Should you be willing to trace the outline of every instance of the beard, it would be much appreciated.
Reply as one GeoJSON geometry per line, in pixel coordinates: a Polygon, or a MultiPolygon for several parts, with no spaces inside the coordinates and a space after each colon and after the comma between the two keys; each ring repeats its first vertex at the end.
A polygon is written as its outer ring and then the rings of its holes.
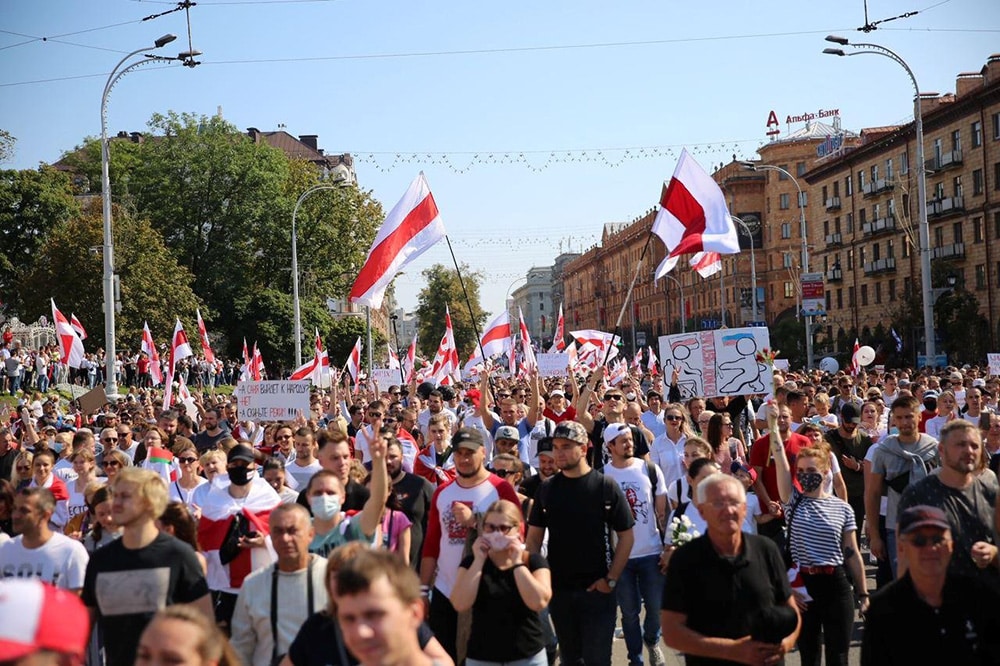
{"type": "Polygon", "coordinates": [[[458,476],[462,477],[467,479],[476,477],[482,469],[482,465],[480,464],[471,472],[464,472],[456,467],[457,472],[458,476]]]}

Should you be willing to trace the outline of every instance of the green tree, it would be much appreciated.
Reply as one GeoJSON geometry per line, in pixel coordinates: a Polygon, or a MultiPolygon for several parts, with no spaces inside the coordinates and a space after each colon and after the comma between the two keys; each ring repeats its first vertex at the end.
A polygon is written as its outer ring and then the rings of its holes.
{"type": "Polygon", "coordinates": [[[426,285],[418,295],[418,305],[416,312],[419,319],[419,337],[420,353],[429,359],[433,359],[445,330],[445,307],[450,311],[456,344],[462,363],[467,359],[478,342],[476,330],[480,330],[487,316],[480,306],[480,293],[481,273],[472,271],[467,265],[462,264],[462,274],[474,315],[475,327],[465,300],[457,271],[437,264],[422,272],[426,285]]]}
{"type": "Polygon", "coordinates": [[[805,321],[789,315],[770,328],[770,340],[772,348],[779,350],[779,358],[783,358],[788,360],[791,368],[804,367],[806,363],[805,342],[805,321]]]}
{"type": "MultiPolygon", "coordinates": [[[[162,238],[147,221],[115,210],[115,268],[120,277],[122,311],[116,317],[117,347],[121,349],[138,349],[143,322],[147,320],[156,340],[166,340],[173,331],[176,316],[180,316],[187,330],[195,332],[194,311],[200,305],[191,288],[193,278],[188,270],[180,266],[165,246],[162,238]]],[[[37,252],[36,259],[20,279],[22,283],[31,285],[31,289],[23,290],[24,312],[31,318],[50,313],[49,299],[53,297],[64,314],[74,311],[88,329],[87,348],[94,349],[105,345],[103,321],[103,256],[88,250],[102,244],[103,226],[99,201],[94,201],[83,213],[58,224],[48,235],[37,252]]],[[[211,314],[203,309],[203,317],[211,314]]]]}
{"type": "Polygon", "coordinates": [[[13,154],[16,140],[7,130],[0,129],[0,162],[3,162],[10,158],[13,154]]]}
{"type": "Polygon", "coordinates": [[[18,313],[23,304],[21,300],[26,290],[19,288],[18,277],[28,271],[35,260],[39,247],[50,230],[60,223],[79,213],[79,206],[71,192],[70,181],[67,175],[53,168],[44,166],[36,170],[0,170],[0,292],[11,296],[13,308],[18,313]]]}
{"type": "Polygon", "coordinates": [[[948,351],[949,361],[954,364],[969,363],[982,365],[985,361],[986,356],[991,350],[987,348],[989,343],[989,323],[980,313],[978,300],[974,294],[961,288],[957,288],[940,295],[934,307],[935,325],[944,347],[948,351]]]}

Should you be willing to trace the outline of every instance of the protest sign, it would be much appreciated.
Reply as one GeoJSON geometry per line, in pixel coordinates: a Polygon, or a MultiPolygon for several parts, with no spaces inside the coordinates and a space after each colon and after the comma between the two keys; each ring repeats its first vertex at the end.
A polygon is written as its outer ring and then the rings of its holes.
{"type": "Polygon", "coordinates": [[[988,357],[989,373],[992,376],[1000,376],[1000,353],[988,353],[987,356],[988,357]]]}
{"type": "Polygon", "coordinates": [[[685,333],[659,337],[660,355],[664,376],[670,377],[674,367],[681,368],[677,383],[683,399],[698,396],[707,397],[770,392],[772,384],[772,370],[766,362],[759,362],[756,358],[757,353],[770,346],[768,328],[749,327],[685,333]]]}
{"type": "Polygon", "coordinates": [[[304,415],[309,415],[310,381],[261,381],[257,382],[243,381],[238,383],[234,392],[238,402],[238,417],[240,421],[283,421],[294,420],[300,411],[304,415]]]}
{"type": "Polygon", "coordinates": [[[398,385],[402,384],[401,375],[399,368],[374,368],[372,372],[373,379],[378,385],[381,391],[392,385],[398,385]]]}
{"type": "Polygon", "coordinates": [[[568,375],[567,367],[569,362],[569,358],[568,354],[560,353],[537,353],[536,358],[539,375],[543,377],[553,377],[555,376],[564,377],[568,375]]]}

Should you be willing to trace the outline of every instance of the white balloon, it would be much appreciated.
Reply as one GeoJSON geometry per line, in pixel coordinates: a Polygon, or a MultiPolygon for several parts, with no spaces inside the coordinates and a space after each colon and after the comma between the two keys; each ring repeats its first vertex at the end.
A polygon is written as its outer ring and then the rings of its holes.
{"type": "Polygon", "coordinates": [[[819,364],[819,368],[824,372],[830,374],[835,374],[839,369],[839,363],[832,357],[824,357],[819,364]]]}
{"type": "Polygon", "coordinates": [[[875,352],[873,348],[867,345],[861,347],[855,352],[854,357],[856,363],[862,366],[866,366],[872,363],[875,358],[875,352]]]}

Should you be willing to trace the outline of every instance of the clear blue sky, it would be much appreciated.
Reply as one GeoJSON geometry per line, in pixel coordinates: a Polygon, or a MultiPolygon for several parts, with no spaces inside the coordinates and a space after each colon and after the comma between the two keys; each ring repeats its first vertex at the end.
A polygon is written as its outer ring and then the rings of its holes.
{"type": "MultiPolygon", "coordinates": [[[[749,158],[763,141],[767,113],[773,108],[779,116],[837,107],[848,129],[904,122],[912,117],[910,85],[904,71],[885,57],[838,58],[821,54],[827,32],[881,43],[899,52],[913,68],[923,91],[953,92],[956,73],[979,70],[1000,44],[1000,13],[994,0],[868,0],[871,21],[921,9],[917,16],[886,23],[867,35],[854,30],[864,23],[863,0],[825,2],[673,1],[594,2],[590,0],[498,3],[389,0],[245,1],[200,0],[190,13],[194,48],[204,51],[200,68],[141,68],[119,81],[109,105],[109,131],[142,130],[152,113],[170,110],[222,115],[241,129],[276,130],[280,122],[291,134],[318,134],[323,149],[356,154],[359,182],[391,209],[418,170],[425,171],[459,258],[484,273],[483,307],[497,312],[510,285],[533,265],[549,265],[560,249],[588,247],[598,239],[603,223],[633,220],[656,204],[662,181],[671,175],[680,147],[687,146],[706,170],[736,154],[749,158]],[[459,169],[479,156],[522,153],[537,167],[555,150],[558,159],[539,172],[518,164],[474,164],[463,174],[440,163],[401,163],[390,169],[395,154],[446,154],[459,169]],[[595,148],[660,147],[641,156],[606,150],[597,160],[595,148]]],[[[188,47],[183,11],[141,23],[140,18],[171,9],[174,3],[153,1],[1,0],[0,7],[0,126],[18,137],[16,153],[4,168],[27,168],[56,160],[85,137],[99,134],[100,95],[108,73],[121,56],[171,31],[180,37],[163,51],[170,56],[188,47]]],[[[414,307],[423,267],[451,260],[444,245],[429,251],[396,282],[403,307],[414,307]]]]}

